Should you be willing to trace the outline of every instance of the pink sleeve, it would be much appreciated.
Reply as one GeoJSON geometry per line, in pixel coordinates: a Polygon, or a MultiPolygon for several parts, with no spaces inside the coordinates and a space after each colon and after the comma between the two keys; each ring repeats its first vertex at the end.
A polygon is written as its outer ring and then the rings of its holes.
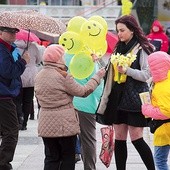
{"type": "Polygon", "coordinates": [[[143,104],[142,107],[142,114],[148,117],[150,117],[154,119],[158,119],[156,120],[160,119],[158,120],[164,120],[169,118],[167,117],[161,113],[160,109],[157,107],[152,106],[154,105],[148,104],[143,104]]]}

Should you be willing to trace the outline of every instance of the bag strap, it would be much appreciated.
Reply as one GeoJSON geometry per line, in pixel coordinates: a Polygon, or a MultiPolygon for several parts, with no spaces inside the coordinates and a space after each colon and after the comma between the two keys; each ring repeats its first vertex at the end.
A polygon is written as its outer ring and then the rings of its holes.
{"type": "Polygon", "coordinates": [[[153,119],[155,122],[162,123],[162,124],[170,122],[170,119],[162,120],[157,120],[153,119]]]}

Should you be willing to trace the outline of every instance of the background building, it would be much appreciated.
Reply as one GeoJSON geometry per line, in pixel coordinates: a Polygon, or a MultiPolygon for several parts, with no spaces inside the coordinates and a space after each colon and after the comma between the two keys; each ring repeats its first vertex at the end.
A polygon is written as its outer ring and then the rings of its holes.
{"type": "MultiPolygon", "coordinates": [[[[87,18],[93,15],[99,15],[105,18],[109,26],[109,30],[115,30],[114,22],[121,14],[121,0],[0,0],[0,4],[7,4],[5,5],[0,5],[0,11],[9,10],[14,10],[33,9],[37,10],[53,17],[60,18],[66,22],[71,18],[78,15],[82,16],[87,18]]],[[[133,8],[132,12],[138,19],[139,23],[143,29],[143,31],[147,34],[149,33],[151,25],[156,18],[165,26],[165,30],[170,27],[170,0],[131,0],[133,3],[133,8]]]]}
{"type": "Polygon", "coordinates": [[[48,5],[95,5],[102,4],[106,2],[108,3],[109,2],[115,2],[115,0],[0,0],[0,4],[8,4],[15,5],[13,4],[18,5],[38,5],[45,2],[47,6],[48,5]]]}

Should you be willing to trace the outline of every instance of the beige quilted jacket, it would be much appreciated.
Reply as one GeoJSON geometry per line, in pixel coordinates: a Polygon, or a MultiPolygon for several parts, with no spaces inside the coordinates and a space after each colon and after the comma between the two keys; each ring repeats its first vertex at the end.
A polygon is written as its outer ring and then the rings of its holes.
{"type": "Polygon", "coordinates": [[[100,82],[100,78],[96,74],[84,87],[74,81],[73,77],[68,74],[59,67],[59,65],[50,63],[46,63],[42,70],[37,74],[35,81],[35,94],[38,100],[41,107],[39,116],[38,129],[38,135],[42,137],[56,137],[71,136],[80,133],[79,122],[77,112],[74,108],[72,102],[74,96],[83,96],[85,97],[94,91],[94,90],[100,82]]]}

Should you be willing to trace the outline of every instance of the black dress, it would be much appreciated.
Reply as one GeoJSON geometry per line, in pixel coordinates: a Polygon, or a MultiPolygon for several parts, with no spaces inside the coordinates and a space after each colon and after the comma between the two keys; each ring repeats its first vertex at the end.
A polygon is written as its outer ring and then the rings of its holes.
{"type": "Polygon", "coordinates": [[[124,83],[121,84],[115,83],[113,88],[109,97],[109,101],[111,106],[110,110],[111,108],[112,112],[111,110],[112,115],[111,117],[113,125],[114,124],[125,124],[130,125],[136,127],[146,127],[147,125],[147,121],[148,121],[141,112],[142,111],[133,111],[119,110],[118,107],[119,106],[122,95],[122,94],[124,87],[124,83]]]}
{"type": "MultiPolygon", "coordinates": [[[[121,83],[119,84],[116,82],[114,83],[110,94],[105,113],[105,121],[109,123],[106,124],[122,124],[122,123],[133,126],[138,127],[143,127],[147,126],[147,121],[148,121],[141,112],[141,104],[142,104],[140,100],[139,93],[143,92],[148,91],[148,87],[147,83],[136,80],[129,76],[127,76],[127,79],[125,83],[121,83]]],[[[135,36],[128,44],[123,43],[123,42],[117,47],[116,52],[116,53],[125,54],[129,53],[134,47],[137,43],[135,36]]],[[[132,63],[131,68],[140,70],[140,66],[139,62],[140,58],[140,51],[138,51],[136,60],[132,63]]]]}

